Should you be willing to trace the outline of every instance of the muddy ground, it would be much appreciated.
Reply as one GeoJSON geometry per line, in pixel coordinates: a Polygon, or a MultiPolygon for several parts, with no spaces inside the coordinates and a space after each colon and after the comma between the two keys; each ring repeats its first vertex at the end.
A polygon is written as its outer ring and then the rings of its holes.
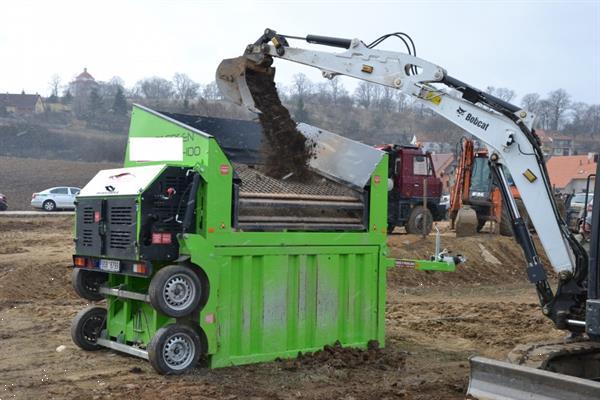
{"type": "MultiPolygon", "coordinates": [[[[91,353],[82,351],[71,343],[69,332],[70,320],[87,303],[74,295],[69,284],[72,218],[64,217],[31,219],[0,217],[0,400],[49,398],[94,399],[127,398],[264,399],[463,399],[468,378],[468,357],[477,354],[502,359],[517,343],[557,338],[561,336],[541,314],[537,307],[534,292],[526,283],[520,250],[507,238],[484,234],[458,242],[449,232],[444,233],[443,245],[470,258],[467,265],[455,273],[429,273],[404,270],[390,270],[386,324],[387,343],[384,349],[365,352],[344,351],[333,346],[317,354],[292,361],[283,361],[214,370],[197,370],[192,374],[179,377],[158,376],[146,361],[107,350],[91,353]]],[[[427,257],[433,250],[433,236],[423,239],[417,236],[396,234],[389,238],[391,255],[398,257],[427,257]]]]}

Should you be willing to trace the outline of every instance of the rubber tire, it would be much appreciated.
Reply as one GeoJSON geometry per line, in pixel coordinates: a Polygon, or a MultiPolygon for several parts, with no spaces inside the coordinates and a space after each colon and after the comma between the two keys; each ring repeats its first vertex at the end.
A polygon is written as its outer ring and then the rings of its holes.
{"type": "MultiPolygon", "coordinates": [[[[503,236],[511,237],[515,235],[514,234],[508,210],[503,203],[502,208],[501,220],[499,226],[499,233],[503,236]]],[[[530,220],[526,209],[521,199],[514,199],[518,210],[528,230],[532,231],[533,226],[530,220]]]]}
{"type": "Polygon", "coordinates": [[[501,218],[499,225],[499,231],[500,235],[509,237],[513,236],[513,232],[512,225],[510,221],[510,215],[508,209],[505,205],[505,203],[502,203],[501,218]]]}
{"type": "Polygon", "coordinates": [[[100,333],[106,326],[106,316],[107,312],[105,308],[92,306],[80,311],[73,320],[71,326],[71,337],[73,342],[82,349],[88,351],[94,351],[102,349],[102,346],[98,345],[95,341],[100,333]],[[101,327],[94,332],[96,336],[91,340],[87,338],[83,331],[86,323],[92,318],[97,319],[102,319],[101,327]]]}
{"type": "Polygon", "coordinates": [[[425,226],[425,234],[429,234],[431,231],[433,223],[433,217],[429,209],[425,208],[422,206],[417,206],[412,209],[408,220],[406,224],[406,229],[407,233],[412,234],[423,234],[423,228],[418,226],[418,222],[419,216],[424,216],[426,225],[425,226]]]}
{"type": "Polygon", "coordinates": [[[50,212],[55,211],[57,210],[56,205],[56,203],[52,200],[47,200],[43,202],[42,206],[43,210],[50,212]],[[46,208],[49,207],[51,208],[46,208]]]}
{"type": "Polygon", "coordinates": [[[177,324],[171,324],[161,328],[157,331],[147,347],[149,360],[154,369],[160,374],[165,375],[176,375],[185,373],[194,368],[198,362],[200,356],[203,351],[200,338],[194,329],[186,325],[177,324]],[[186,334],[191,340],[194,347],[194,353],[192,358],[188,365],[181,369],[175,369],[170,366],[164,358],[165,352],[165,346],[170,338],[182,333],[186,334]]]}
{"type": "Polygon", "coordinates": [[[71,278],[72,285],[74,290],[79,297],[92,301],[99,301],[104,299],[104,295],[98,292],[98,286],[108,280],[108,274],[102,272],[86,270],[74,267],[71,278]]]}
{"type": "Polygon", "coordinates": [[[189,267],[181,265],[170,265],[160,269],[154,276],[150,283],[148,292],[151,304],[155,309],[164,314],[171,317],[178,318],[188,315],[198,308],[203,296],[202,285],[198,274],[189,267]],[[163,296],[163,292],[167,283],[173,276],[178,274],[185,275],[188,279],[190,283],[194,285],[194,289],[195,296],[190,302],[188,306],[180,310],[172,308],[165,300],[163,296]]]}

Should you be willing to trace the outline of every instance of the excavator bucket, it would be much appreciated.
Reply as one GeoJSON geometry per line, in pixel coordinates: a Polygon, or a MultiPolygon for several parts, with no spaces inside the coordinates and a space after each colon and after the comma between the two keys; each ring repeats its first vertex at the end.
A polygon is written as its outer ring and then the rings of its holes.
{"type": "Polygon", "coordinates": [[[473,236],[477,234],[478,220],[476,211],[472,208],[466,205],[460,208],[457,213],[455,221],[455,228],[456,236],[459,237],[473,236]]]}
{"type": "Polygon", "coordinates": [[[261,113],[256,107],[252,93],[247,81],[247,72],[250,70],[254,72],[269,75],[272,81],[274,78],[274,69],[260,65],[246,56],[240,56],[240,57],[222,60],[216,71],[216,82],[221,94],[228,100],[236,104],[244,106],[254,113],[261,113]]]}

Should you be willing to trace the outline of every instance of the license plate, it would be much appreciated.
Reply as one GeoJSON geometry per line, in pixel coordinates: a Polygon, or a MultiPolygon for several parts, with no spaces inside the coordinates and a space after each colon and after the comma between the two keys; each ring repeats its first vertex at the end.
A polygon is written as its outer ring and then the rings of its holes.
{"type": "Polygon", "coordinates": [[[104,271],[115,272],[119,272],[120,270],[120,261],[118,260],[111,260],[101,259],[99,264],[99,268],[104,271]]]}

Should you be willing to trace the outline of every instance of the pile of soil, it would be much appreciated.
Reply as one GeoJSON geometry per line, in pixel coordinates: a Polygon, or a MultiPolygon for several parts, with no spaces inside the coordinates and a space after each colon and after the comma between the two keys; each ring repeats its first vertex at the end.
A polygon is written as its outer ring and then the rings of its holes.
{"type": "MultiPolygon", "coordinates": [[[[396,289],[400,288],[404,289],[437,286],[444,286],[449,288],[467,285],[494,285],[511,283],[518,284],[526,284],[528,280],[526,270],[526,262],[522,250],[513,237],[508,237],[490,233],[485,231],[475,236],[457,238],[454,232],[448,230],[447,222],[438,222],[441,233],[442,248],[446,248],[454,255],[460,254],[466,257],[466,263],[458,266],[455,272],[449,273],[442,272],[422,271],[406,268],[393,268],[389,270],[388,277],[389,287],[396,289]]],[[[388,235],[388,249],[390,257],[400,259],[428,259],[435,252],[435,235],[430,235],[423,239],[418,235],[397,234],[388,235]]],[[[534,235],[534,242],[539,253],[543,265],[551,282],[555,280],[555,275],[538,238],[534,235]]]]}
{"type": "Polygon", "coordinates": [[[404,355],[393,355],[389,352],[384,352],[379,346],[377,341],[373,340],[368,343],[368,347],[366,350],[357,348],[347,347],[342,347],[341,343],[337,341],[332,345],[326,345],[324,348],[313,353],[300,353],[296,359],[286,360],[279,360],[284,370],[294,371],[303,368],[308,368],[315,367],[319,368],[326,367],[337,369],[353,369],[368,365],[383,370],[402,369],[405,363],[405,359],[404,355]]]}
{"type": "Polygon", "coordinates": [[[281,103],[271,74],[248,70],[246,70],[246,81],[251,93],[257,109],[261,111],[259,117],[266,140],[262,148],[265,159],[265,174],[278,179],[284,178],[299,181],[306,181],[312,174],[308,168],[309,161],[314,154],[315,145],[296,129],[296,124],[289,112],[281,103]]]}

